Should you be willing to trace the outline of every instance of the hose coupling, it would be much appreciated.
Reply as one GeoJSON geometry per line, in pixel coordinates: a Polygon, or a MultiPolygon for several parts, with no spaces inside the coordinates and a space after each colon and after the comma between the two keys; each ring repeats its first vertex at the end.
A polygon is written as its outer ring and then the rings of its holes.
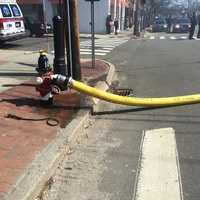
{"type": "Polygon", "coordinates": [[[55,75],[51,75],[52,82],[56,84],[61,85],[61,86],[66,88],[67,86],[68,88],[69,78],[69,77],[59,74],[53,74],[55,75]]]}

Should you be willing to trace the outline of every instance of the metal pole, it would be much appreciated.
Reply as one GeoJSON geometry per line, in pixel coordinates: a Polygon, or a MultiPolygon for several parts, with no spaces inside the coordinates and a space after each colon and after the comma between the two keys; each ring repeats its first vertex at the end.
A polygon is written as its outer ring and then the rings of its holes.
{"type": "Polygon", "coordinates": [[[72,42],[71,34],[71,30],[70,13],[69,0],[64,0],[64,17],[65,37],[66,46],[67,58],[67,64],[68,72],[68,76],[72,76],[73,75],[72,66],[72,47],[71,40],[72,42]]]}
{"type": "Polygon", "coordinates": [[[46,4],[45,0],[42,0],[43,8],[43,14],[45,29],[46,34],[47,32],[47,21],[46,8],[46,4]]]}
{"type": "Polygon", "coordinates": [[[136,36],[139,36],[140,35],[139,28],[139,5],[140,1],[138,0],[136,0],[135,5],[134,20],[134,33],[132,33],[136,36]]]}
{"type": "MultiPolygon", "coordinates": [[[[46,5],[46,0],[42,0],[43,12],[43,17],[45,29],[45,33],[47,34],[47,20],[46,5]]],[[[49,43],[48,34],[46,38],[47,47],[47,51],[48,53],[50,48],[49,47],[49,43]]]]}
{"type": "Polygon", "coordinates": [[[63,19],[59,16],[55,16],[53,19],[54,37],[54,49],[55,53],[54,64],[54,72],[55,74],[59,74],[66,75],[66,70],[65,55],[64,34],[63,19]]]}
{"type": "Polygon", "coordinates": [[[63,18],[62,5],[62,0],[59,0],[59,6],[58,11],[59,9],[59,15],[63,18]]]}
{"type": "Polygon", "coordinates": [[[114,17],[113,15],[114,19],[117,17],[117,0],[115,0],[114,3],[114,17]]]}
{"type": "Polygon", "coordinates": [[[95,1],[91,0],[91,34],[92,38],[91,36],[92,42],[92,68],[96,67],[95,66],[95,35],[94,22],[95,24],[94,19],[94,2],[95,1]]]}
{"type": "Polygon", "coordinates": [[[69,1],[70,9],[70,15],[71,33],[71,37],[72,41],[71,42],[72,54],[72,58],[73,74],[73,78],[77,80],[81,80],[81,71],[80,54],[80,37],[79,32],[80,34],[79,27],[78,9],[78,0],[71,0],[69,1]]]}

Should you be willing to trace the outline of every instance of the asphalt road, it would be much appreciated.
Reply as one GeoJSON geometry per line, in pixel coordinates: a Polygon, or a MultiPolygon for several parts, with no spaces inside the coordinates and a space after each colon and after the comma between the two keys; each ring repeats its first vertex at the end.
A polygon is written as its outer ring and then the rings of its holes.
{"type": "Polygon", "coordinates": [[[8,42],[4,43],[6,44],[1,45],[1,47],[0,48],[3,49],[7,50],[12,49],[24,51],[37,51],[41,49],[46,49],[53,50],[53,37],[30,37],[19,40],[10,42],[8,42]]]}
{"type": "MultiPolygon", "coordinates": [[[[45,36],[41,37],[29,37],[19,40],[10,42],[6,42],[6,43],[0,46],[0,49],[3,49],[7,50],[12,49],[22,51],[37,51],[43,49],[45,49],[49,51],[50,52],[54,50],[53,38],[52,36],[46,37],[48,36],[45,36]]],[[[84,41],[89,39],[82,39],[81,37],[81,41],[84,41]]]]}
{"type": "MultiPolygon", "coordinates": [[[[48,37],[44,36],[45,37],[29,37],[24,39],[11,42],[8,42],[0,46],[0,50],[4,50],[6,51],[13,50],[30,53],[33,52],[38,52],[38,51],[43,49],[47,50],[52,57],[54,53],[54,43],[52,35],[48,37]]],[[[128,39],[129,38],[125,34],[121,36],[119,34],[119,37],[112,34],[113,35],[97,35],[95,41],[95,57],[98,59],[102,59],[105,55],[110,53],[115,47],[127,41],[128,39]]],[[[91,40],[87,35],[83,36],[80,36],[80,57],[83,58],[91,58],[92,56],[91,44],[91,40]]]]}
{"type": "MultiPolygon", "coordinates": [[[[91,118],[92,122],[90,127],[83,133],[83,137],[76,148],[70,156],[64,161],[62,166],[57,171],[54,177],[55,181],[47,195],[46,199],[50,200],[63,199],[74,199],[133,200],[131,199],[140,200],[139,186],[145,188],[145,182],[140,175],[144,173],[146,168],[150,175],[151,171],[145,163],[143,148],[147,148],[143,142],[145,131],[164,128],[172,128],[175,132],[175,137],[176,147],[169,145],[160,147],[160,153],[169,147],[177,149],[178,153],[176,165],[177,169],[171,171],[178,171],[179,179],[180,198],[174,199],[195,200],[199,200],[200,196],[200,151],[199,147],[200,139],[199,126],[200,128],[200,104],[176,107],[155,109],[131,108],[102,103],[102,111],[91,118]]],[[[199,54],[200,44],[199,40],[187,41],[187,35],[175,34],[160,34],[151,34],[140,40],[131,40],[117,47],[113,50],[108,52],[106,56],[100,57],[114,64],[115,64],[121,87],[126,87],[134,89],[134,95],[141,97],[155,97],[172,96],[199,93],[200,89],[200,59],[199,54]]],[[[23,51],[36,51],[40,49],[53,49],[53,38],[33,38],[27,38],[14,42],[5,44],[1,49],[23,51]]],[[[162,199],[170,199],[166,190],[162,190],[162,199]]],[[[157,191],[162,184],[163,178],[158,181],[157,191]]],[[[168,164],[164,155],[161,159],[168,164]]],[[[172,158],[167,158],[171,163],[172,158]]],[[[170,187],[175,188],[173,184],[170,187]]]]}
{"type": "MultiPolygon", "coordinates": [[[[198,93],[200,89],[199,83],[200,67],[200,56],[199,58],[200,41],[194,40],[191,41],[183,39],[172,40],[168,39],[161,40],[157,37],[161,35],[168,36],[164,34],[156,34],[157,36],[154,40],[131,41],[117,49],[107,58],[111,62],[117,66],[118,73],[121,81],[124,86],[131,87],[135,91],[135,95],[141,97],[152,97],[175,96],[198,93]]],[[[149,110],[140,110],[134,109],[126,114],[126,120],[131,122],[132,126],[136,129],[141,132],[145,130],[172,127],[175,131],[176,140],[179,157],[180,170],[183,190],[183,195],[185,200],[196,200],[200,198],[200,181],[199,177],[200,173],[200,152],[199,148],[200,138],[199,130],[200,104],[192,105],[178,107],[149,110]]],[[[113,117],[119,120],[124,118],[120,114],[113,117]]]]}
{"type": "MultiPolygon", "coordinates": [[[[66,159],[56,172],[53,178],[54,182],[51,188],[46,194],[44,199],[53,200],[63,199],[100,200],[153,200],[163,200],[167,199],[180,200],[199,200],[200,196],[200,134],[199,130],[200,126],[200,104],[166,108],[149,109],[124,107],[106,103],[101,103],[102,110],[91,117],[91,126],[86,128],[77,146],[66,159]],[[156,130],[165,130],[166,132],[154,132],[149,134],[149,130],[156,130]],[[145,180],[145,170],[148,174],[145,180]],[[158,180],[155,178],[159,174],[158,180]]],[[[154,97],[173,96],[197,93],[200,91],[199,77],[200,73],[200,59],[199,55],[200,41],[194,40],[190,41],[186,39],[171,39],[165,34],[153,34],[154,39],[131,40],[116,48],[104,58],[113,63],[116,67],[121,87],[126,87],[134,89],[134,95],[141,97],[154,97]]],[[[174,35],[171,37],[180,38],[180,36],[174,35]]]]}

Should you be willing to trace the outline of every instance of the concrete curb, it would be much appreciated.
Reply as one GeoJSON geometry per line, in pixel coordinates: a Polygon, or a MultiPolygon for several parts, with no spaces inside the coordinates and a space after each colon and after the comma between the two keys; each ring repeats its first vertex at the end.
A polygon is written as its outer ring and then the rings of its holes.
{"type": "MultiPolygon", "coordinates": [[[[64,158],[69,152],[72,146],[75,145],[76,141],[81,135],[82,130],[84,130],[89,124],[90,113],[90,109],[82,110],[77,113],[75,118],[66,126],[66,128],[59,131],[57,136],[52,143],[49,144],[35,159],[31,164],[25,171],[23,175],[20,177],[15,185],[5,197],[6,200],[31,200],[35,199],[41,190],[44,186],[50,179],[54,173],[56,169],[64,158]]],[[[111,82],[115,72],[115,68],[113,64],[106,62],[110,67],[105,84],[106,88],[100,87],[100,89],[106,89],[111,82]]],[[[98,100],[93,107],[98,107],[98,100]]]]}
{"type": "MultiPolygon", "coordinates": [[[[111,84],[115,74],[115,66],[111,63],[107,61],[103,60],[106,64],[108,64],[110,68],[105,81],[101,81],[97,83],[96,88],[102,90],[106,91],[107,89],[108,91],[109,87],[111,84]]],[[[99,103],[101,100],[96,98],[92,98],[93,102],[94,102],[93,107],[93,112],[98,112],[99,110],[99,103]]]]}
{"type": "MultiPolygon", "coordinates": [[[[109,66],[109,68],[108,72],[105,72],[101,74],[97,74],[99,75],[95,77],[89,77],[84,79],[83,81],[88,83],[89,84],[93,85],[97,83],[95,82],[103,82],[100,80],[105,80],[103,81],[109,84],[107,85],[110,85],[112,81],[113,80],[109,80],[113,78],[113,75],[111,75],[115,73],[115,67],[112,65],[114,64],[112,64],[107,61],[100,59],[95,59],[98,61],[102,61],[109,66]]],[[[88,59],[86,60],[85,58],[85,61],[92,61],[88,59]]],[[[103,87],[102,89],[104,89],[103,87]]]]}

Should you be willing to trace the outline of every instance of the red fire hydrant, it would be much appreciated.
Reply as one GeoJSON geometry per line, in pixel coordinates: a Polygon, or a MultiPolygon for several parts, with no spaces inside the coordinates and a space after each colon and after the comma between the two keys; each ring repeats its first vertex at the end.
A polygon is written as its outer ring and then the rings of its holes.
{"type": "Polygon", "coordinates": [[[40,51],[40,56],[38,60],[38,66],[36,69],[39,75],[36,79],[37,86],[36,87],[36,92],[37,90],[40,94],[41,98],[41,104],[44,105],[52,105],[53,103],[53,97],[55,94],[59,94],[60,90],[58,86],[53,83],[53,79],[52,78],[54,74],[52,69],[49,64],[47,56],[47,52],[43,51],[40,51]]]}

